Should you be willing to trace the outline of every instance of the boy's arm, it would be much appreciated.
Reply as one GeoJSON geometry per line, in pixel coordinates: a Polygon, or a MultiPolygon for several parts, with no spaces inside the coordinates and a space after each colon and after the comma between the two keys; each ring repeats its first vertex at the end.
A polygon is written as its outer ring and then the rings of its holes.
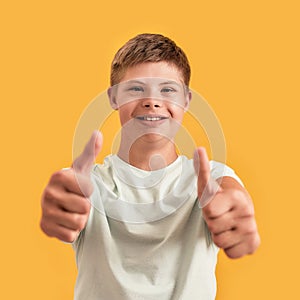
{"type": "Polygon", "coordinates": [[[210,167],[207,155],[204,148],[198,148],[194,159],[195,163],[195,168],[198,175],[198,197],[202,210],[203,217],[212,235],[212,239],[217,246],[223,249],[227,256],[231,258],[238,258],[247,254],[251,254],[259,247],[260,240],[254,215],[254,207],[250,196],[244,187],[233,178],[227,176],[220,178],[217,182],[212,179],[210,175],[210,167]]]}

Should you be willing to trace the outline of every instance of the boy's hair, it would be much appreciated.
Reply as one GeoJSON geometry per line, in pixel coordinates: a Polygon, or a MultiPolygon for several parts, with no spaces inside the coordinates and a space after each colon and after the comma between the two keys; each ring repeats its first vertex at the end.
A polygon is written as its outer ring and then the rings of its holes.
{"type": "Polygon", "coordinates": [[[111,65],[111,75],[110,80],[111,86],[119,83],[128,68],[141,63],[152,62],[161,62],[163,61],[169,63],[177,68],[182,74],[183,79],[186,86],[189,86],[189,84],[191,73],[190,66],[187,57],[181,48],[176,45],[174,41],[160,34],[140,34],[131,39],[123,46],[119,49],[114,58],[111,65]]]}

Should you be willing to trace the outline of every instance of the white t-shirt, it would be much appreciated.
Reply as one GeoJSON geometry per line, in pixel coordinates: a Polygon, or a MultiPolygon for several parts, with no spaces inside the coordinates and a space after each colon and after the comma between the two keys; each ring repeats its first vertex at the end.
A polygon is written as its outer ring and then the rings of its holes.
{"type": "MultiPolygon", "coordinates": [[[[197,180],[192,161],[183,156],[179,156],[173,163],[162,169],[154,171],[145,171],[134,167],[125,162],[115,155],[111,155],[105,158],[104,164],[95,166],[92,173],[92,178],[94,185],[94,191],[90,199],[92,206],[87,224],[73,245],[76,255],[78,274],[75,290],[75,300],[189,300],[210,300],[215,299],[216,291],[215,268],[218,250],[211,240],[210,235],[202,216],[197,199],[197,180]]],[[[214,179],[224,176],[230,176],[241,182],[232,169],[220,163],[211,161],[211,174],[214,179]]]]}

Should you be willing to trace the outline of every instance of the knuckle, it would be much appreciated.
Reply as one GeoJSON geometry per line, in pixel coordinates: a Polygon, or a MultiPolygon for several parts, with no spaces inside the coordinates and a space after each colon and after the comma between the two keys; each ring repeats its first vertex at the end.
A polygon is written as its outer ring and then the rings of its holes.
{"type": "Polygon", "coordinates": [[[245,204],[241,209],[241,214],[244,216],[254,216],[254,212],[253,207],[250,203],[245,203],[245,204]]]}
{"type": "Polygon", "coordinates": [[[64,241],[68,243],[73,243],[76,239],[79,233],[79,231],[75,230],[68,230],[67,232],[66,230],[64,241]]]}
{"type": "Polygon", "coordinates": [[[56,217],[57,213],[57,211],[55,209],[48,207],[44,210],[45,218],[46,216],[48,220],[52,220],[56,217]]]}
{"type": "Polygon", "coordinates": [[[231,193],[232,197],[235,201],[239,201],[245,197],[244,192],[238,189],[233,189],[231,193]]]}
{"type": "Polygon", "coordinates": [[[225,242],[223,237],[221,236],[223,235],[213,235],[213,241],[217,247],[218,246],[220,248],[225,248],[225,242]]]}
{"type": "Polygon", "coordinates": [[[86,215],[89,214],[91,205],[89,200],[85,198],[84,197],[84,201],[82,201],[82,213],[86,215]]]}
{"type": "Polygon", "coordinates": [[[81,231],[85,227],[87,220],[86,216],[80,216],[77,220],[77,226],[79,231],[81,231]]]}
{"type": "Polygon", "coordinates": [[[248,241],[248,254],[252,254],[256,251],[260,244],[260,237],[256,234],[252,236],[251,237],[248,241]]]}
{"type": "Polygon", "coordinates": [[[46,235],[47,233],[47,225],[46,227],[43,217],[40,222],[40,228],[46,235]]]}
{"type": "Polygon", "coordinates": [[[227,256],[232,259],[237,259],[242,257],[243,255],[244,257],[244,254],[238,251],[237,252],[235,248],[231,248],[227,250],[224,250],[227,256]]]}
{"type": "Polygon", "coordinates": [[[209,219],[206,221],[206,223],[208,228],[211,233],[216,233],[217,231],[217,227],[214,221],[209,219]]]}
{"type": "Polygon", "coordinates": [[[247,226],[246,229],[246,233],[251,233],[249,234],[253,233],[256,233],[257,231],[257,226],[255,220],[251,219],[251,220],[247,226]]]}
{"type": "Polygon", "coordinates": [[[50,183],[60,183],[60,184],[64,182],[69,179],[70,175],[72,172],[72,170],[70,169],[66,170],[60,170],[53,173],[50,178],[50,183]]]}
{"type": "Polygon", "coordinates": [[[214,206],[212,202],[208,204],[203,208],[203,211],[204,215],[208,218],[213,218],[217,215],[217,211],[215,206],[214,206]]]}
{"type": "Polygon", "coordinates": [[[53,235],[50,229],[48,222],[44,220],[46,219],[42,218],[40,222],[40,228],[44,234],[45,234],[50,237],[53,237],[53,235]]]}
{"type": "Polygon", "coordinates": [[[64,179],[65,174],[64,176],[64,172],[60,171],[56,171],[58,172],[55,172],[51,175],[50,180],[50,182],[59,182],[63,177],[64,179]]]}
{"type": "Polygon", "coordinates": [[[79,214],[73,213],[69,216],[68,220],[69,226],[73,229],[71,230],[76,230],[81,231],[85,226],[87,221],[87,217],[88,216],[79,214]]]}
{"type": "Polygon", "coordinates": [[[238,211],[241,216],[254,216],[254,208],[253,204],[246,194],[243,191],[234,189],[236,190],[234,190],[231,191],[231,198],[234,204],[233,204],[238,211]]]}
{"type": "Polygon", "coordinates": [[[78,233],[75,231],[71,230],[67,230],[64,232],[59,234],[58,238],[63,241],[68,243],[72,243],[76,238],[78,233]]]}
{"type": "Polygon", "coordinates": [[[56,197],[56,193],[54,188],[50,186],[47,186],[44,191],[44,196],[43,198],[46,202],[50,200],[51,201],[55,199],[56,197]]]}

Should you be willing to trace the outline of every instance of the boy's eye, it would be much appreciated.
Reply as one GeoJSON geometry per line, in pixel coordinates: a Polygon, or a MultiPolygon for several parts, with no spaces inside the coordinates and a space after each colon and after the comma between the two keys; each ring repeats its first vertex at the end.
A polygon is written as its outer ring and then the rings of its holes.
{"type": "Polygon", "coordinates": [[[162,89],[161,92],[166,93],[176,92],[175,91],[175,89],[168,87],[166,87],[162,89]]]}
{"type": "Polygon", "coordinates": [[[143,88],[138,86],[133,86],[135,87],[131,87],[130,86],[129,91],[137,92],[141,92],[145,90],[143,88]]]}

